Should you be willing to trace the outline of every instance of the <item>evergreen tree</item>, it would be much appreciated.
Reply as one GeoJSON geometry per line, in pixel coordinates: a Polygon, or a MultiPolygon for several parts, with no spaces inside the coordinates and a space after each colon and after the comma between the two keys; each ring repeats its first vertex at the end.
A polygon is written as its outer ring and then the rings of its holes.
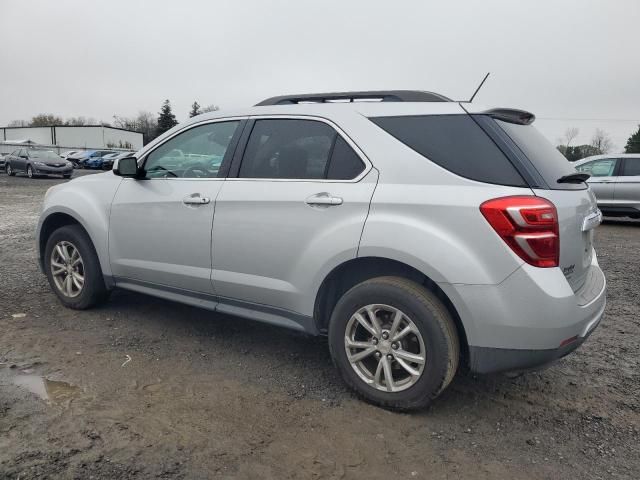
{"type": "Polygon", "coordinates": [[[168,99],[164,101],[159,114],[157,124],[157,128],[156,132],[158,136],[169,130],[173,127],[178,124],[175,116],[172,111],[171,105],[168,99]]]}
{"type": "Polygon", "coordinates": [[[626,144],[625,149],[625,153],[640,153],[640,124],[637,131],[630,136],[626,144]]]}
{"type": "Polygon", "coordinates": [[[196,116],[203,112],[200,111],[200,106],[197,101],[194,101],[194,102],[191,107],[192,108],[189,114],[190,119],[191,118],[196,116]]]}

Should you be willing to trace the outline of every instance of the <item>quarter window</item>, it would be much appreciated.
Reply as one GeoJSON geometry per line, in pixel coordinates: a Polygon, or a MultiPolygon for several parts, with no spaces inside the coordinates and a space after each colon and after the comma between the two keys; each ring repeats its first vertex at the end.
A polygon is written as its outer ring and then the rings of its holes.
{"type": "Polygon", "coordinates": [[[355,178],[364,170],[365,166],[361,159],[342,137],[338,136],[335,143],[327,175],[327,179],[346,180],[355,178]]]}
{"type": "Polygon", "coordinates": [[[221,165],[238,125],[239,121],[211,123],[194,127],[177,135],[154,150],[148,155],[144,167],[147,178],[217,178],[221,165]]]}
{"type": "Polygon", "coordinates": [[[625,158],[624,163],[623,170],[621,176],[640,176],[640,158],[625,158]]]}

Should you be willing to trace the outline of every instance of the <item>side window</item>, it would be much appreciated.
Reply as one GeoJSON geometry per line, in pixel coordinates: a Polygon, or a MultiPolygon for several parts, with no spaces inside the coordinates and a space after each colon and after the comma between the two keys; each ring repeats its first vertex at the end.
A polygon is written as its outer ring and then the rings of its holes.
{"type": "Polygon", "coordinates": [[[584,172],[589,174],[594,177],[612,176],[615,169],[617,160],[615,159],[600,159],[602,160],[597,160],[590,163],[590,170],[584,172]]]}
{"type": "Polygon", "coordinates": [[[365,166],[361,159],[356,153],[342,137],[338,136],[334,147],[328,171],[327,178],[334,180],[347,180],[355,178],[364,170],[365,166]]]}
{"type": "Polygon", "coordinates": [[[640,176],[640,158],[625,158],[623,168],[621,175],[624,176],[640,176]]]}
{"type": "Polygon", "coordinates": [[[593,164],[593,162],[588,162],[581,165],[579,165],[575,167],[576,171],[590,174],[593,164]]]}
{"type": "Polygon", "coordinates": [[[147,178],[216,178],[229,145],[238,126],[240,121],[228,121],[205,124],[187,130],[177,135],[154,150],[148,155],[144,166],[147,178]]]}
{"type": "Polygon", "coordinates": [[[256,121],[252,131],[244,153],[238,177],[245,178],[304,179],[325,179],[325,173],[334,142],[337,136],[335,130],[325,123],[311,120],[283,119],[265,119],[256,121]]]}

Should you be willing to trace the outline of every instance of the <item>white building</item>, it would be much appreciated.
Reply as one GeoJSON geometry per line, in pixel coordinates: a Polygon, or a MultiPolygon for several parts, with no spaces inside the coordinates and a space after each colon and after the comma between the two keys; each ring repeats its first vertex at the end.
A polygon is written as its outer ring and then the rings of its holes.
{"type": "Polygon", "coordinates": [[[0,127],[0,153],[8,153],[16,148],[10,144],[17,140],[28,140],[55,150],[59,153],[69,150],[102,149],[123,149],[137,151],[143,146],[143,137],[142,133],[123,129],[97,125],[99,126],[61,126],[39,127],[0,127]]]}

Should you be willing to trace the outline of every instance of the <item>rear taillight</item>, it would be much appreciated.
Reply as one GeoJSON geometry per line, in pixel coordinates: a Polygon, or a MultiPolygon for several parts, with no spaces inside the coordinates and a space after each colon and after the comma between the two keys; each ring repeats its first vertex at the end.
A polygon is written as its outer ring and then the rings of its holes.
{"type": "Polygon", "coordinates": [[[484,202],[480,207],[481,212],[493,228],[498,234],[516,254],[528,263],[537,267],[557,267],[559,263],[559,241],[557,209],[549,200],[533,196],[511,196],[494,199],[484,202]]]}

